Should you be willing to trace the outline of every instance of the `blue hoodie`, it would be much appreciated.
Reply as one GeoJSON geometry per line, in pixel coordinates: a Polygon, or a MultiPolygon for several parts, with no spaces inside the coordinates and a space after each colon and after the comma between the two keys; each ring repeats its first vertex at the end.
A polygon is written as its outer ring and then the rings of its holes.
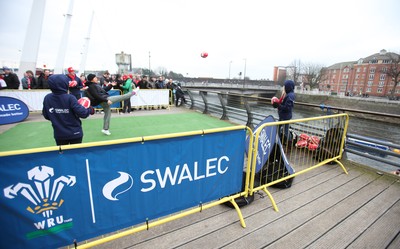
{"type": "Polygon", "coordinates": [[[292,110],[294,106],[295,99],[295,95],[294,91],[295,85],[293,81],[291,80],[286,80],[284,84],[285,88],[286,95],[282,101],[282,102],[278,107],[278,109],[279,121],[288,120],[292,119],[292,110]]]}
{"type": "Polygon", "coordinates": [[[90,109],[86,109],[78,103],[76,98],[72,95],[68,94],[68,90],[69,78],[65,75],[53,75],[48,78],[48,84],[52,92],[46,95],[43,102],[43,107],[42,114],[46,119],[51,121],[53,127],[55,139],[66,140],[75,139],[83,137],[83,132],[80,118],[87,118],[90,114],[90,109]]]}

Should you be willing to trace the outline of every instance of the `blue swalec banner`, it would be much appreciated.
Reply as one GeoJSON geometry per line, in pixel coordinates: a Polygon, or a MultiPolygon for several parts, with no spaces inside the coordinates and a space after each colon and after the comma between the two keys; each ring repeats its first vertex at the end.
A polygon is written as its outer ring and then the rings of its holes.
{"type": "MultiPolygon", "coordinates": [[[[257,173],[261,170],[263,166],[267,161],[275,143],[277,130],[277,128],[274,124],[274,126],[267,126],[263,128],[259,135],[258,146],[258,151],[256,161],[256,167],[255,172],[257,173]]],[[[264,123],[276,122],[273,116],[269,115],[255,127],[253,134],[257,134],[256,133],[261,125],[266,124],[264,123]]],[[[248,156],[249,138],[247,136],[246,141],[246,146],[245,148],[248,156]]]]}
{"type": "Polygon", "coordinates": [[[74,239],[78,242],[134,225],[146,223],[146,219],[151,220],[233,194],[241,191],[242,177],[242,170],[244,162],[245,129],[200,135],[147,141],[143,143],[130,143],[66,150],[61,154],[57,151],[1,157],[0,175],[2,192],[0,200],[1,221],[0,236],[3,248],[53,248],[73,244],[74,239]]]}
{"type": "Polygon", "coordinates": [[[22,101],[16,98],[0,96],[0,125],[13,123],[20,122],[26,119],[29,115],[29,109],[27,105],[22,101]]]}

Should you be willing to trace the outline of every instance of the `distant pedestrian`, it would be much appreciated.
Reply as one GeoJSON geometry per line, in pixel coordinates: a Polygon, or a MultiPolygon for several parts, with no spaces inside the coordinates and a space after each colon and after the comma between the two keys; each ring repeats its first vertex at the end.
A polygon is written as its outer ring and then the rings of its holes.
{"type": "Polygon", "coordinates": [[[71,67],[68,68],[68,73],[67,75],[70,80],[69,83],[69,93],[76,97],[76,99],[80,99],[81,97],[81,93],[80,91],[83,87],[83,85],[80,79],[76,74],[74,69],[71,67]]]}
{"type": "Polygon", "coordinates": [[[76,98],[68,93],[69,79],[65,74],[60,74],[49,76],[48,83],[52,92],[46,95],[43,102],[43,108],[42,113],[45,118],[46,119],[51,121],[54,133],[54,137],[57,145],[77,144],[82,142],[83,136],[82,124],[80,118],[86,118],[91,114],[93,114],[93,108],[86,108],[79,104],[76,98]]]}
{"type": "Polygon", "coordinates": [[[111,80],[110,74],[108,70],[106,70],[103,74],[102,78],[101,76],[99,82],[100,82],[100,86],[104,87],[104,85],[109,85],[107,84],[111,83],[112,79],[111,80]]]}
{"type": "Polygon", "coordinates": [[[185,103],[186,103],[185,96],[184,98],[184,93],[181,88],[181,84],[179,83],[178,83],[175,90],[176,99],[175,104],[176,107],[180,106],[185,103]]]}
{"type": "Polygon", "coordinates": [[[9,89],[18,89],[20,84],[20,83],[19,79],[17,75],[11,71],[11,69],[7,67],[3,67],[4,75],[4,81],[6,82],[8,90],[9,89]]]}
{"type": "MultiPolygon", "coordinates": [[[[126,94],[132,92],[133,86],[134,84],[132,80],[132,78],[127,75],[125,75],[121,78],[125,81],[123,85],[122,84],[123,94],[126,94]]],[[[124,104],[123,108],[122,113],[130,113],[131,111],[131,100],[132,99],[128,98],[124,100],[124,104]]],[[[135,89],[136,87],[136,86],[134,87],[135,89]]]]}
{"type": "Polygon", "coordinates": [[[36,78],[34,76],[32,71],[31,70],[27,70],[24,75],[24,78],[21,79],[21,82],[23,86],[23,89],[27,89],[29,90],[38,88],[37,87],[36,78]]]}
{"type": "Polygon", "coordinates": [[[7,88],[7,85],[5,81],[4,80],[4,71],[2,70],[0,70],[0,90],[3,90],[7,88]]]}
{"type": "Polygon", "coordinates": [[[148,77],[147,75],[143,75],[142,78],[137,84],[140,88],[141,89],[150,89],[152,88],[148,81],[148,77]]]}
{"type": "Polygon", "coordinates": [[[37,88],[40,89],[49,89],[48,80],[48,79],[50,75],[50,71],[47,69],[46,69],[41,73],[40,74],[37,80],[37,88]]]}

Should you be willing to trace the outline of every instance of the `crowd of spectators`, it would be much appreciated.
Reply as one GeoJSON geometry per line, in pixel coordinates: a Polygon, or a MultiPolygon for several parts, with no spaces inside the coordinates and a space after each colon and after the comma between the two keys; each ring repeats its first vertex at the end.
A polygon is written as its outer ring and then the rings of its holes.
{"type": "MultiPolygon", "coordinates": [[[[178,105],[185,100],[179,85],[174,83],[172,79],[167,79],[163,76],[152,76],[133,74],[110,74],[108,70],[105,70],[101,75],[97,75],[99,78],[99,82],[100,86],[109,90],[113,89],[116,90],[121,90],[122,93],[130,89],[138,87],[141,89],[170,89],[170,98],[178,105]]],[[[20,81],[18,77],[9,67],[3,67],[0,71],[0,90],[5,89],[29,89],[49,89],[48,79],[52,73],[49,69],[45,69],[39,72],[39,75],[35,75],[31,70],[26,71],[23,78],[20,81]]],[[[75,73],[75,70],[69,66],[67,75],[70,79],[69,92],[74,95],[78,99],[80,95],[80,92],[86,88],[85,84],[87,80],[85,74],[81,73],[79,78],[75,73]]]]}

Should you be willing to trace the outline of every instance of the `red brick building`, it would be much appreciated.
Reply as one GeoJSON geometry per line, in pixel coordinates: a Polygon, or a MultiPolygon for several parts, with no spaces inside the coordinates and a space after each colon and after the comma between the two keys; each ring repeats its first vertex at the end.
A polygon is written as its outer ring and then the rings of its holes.
{"type": "MultiPolygon", "coordinates": [[[[400,55],[382,50],[380,52],[358,60],[358,61],[343,62],[332,65],[325,69],[323,78],[318,88],[322,91],[329,91],[332,93],[351,95],[363,95],[367,94],[371,96],[389,96],[394,86],[394,79],[385,73],[393,66],[399,68],[400,64],[394,64],[394,61],[399,62],[399,56],[400,55]]],[[[395,96],[400,96],[400,85],[397,85],[395,89],[395,96]]]]}

